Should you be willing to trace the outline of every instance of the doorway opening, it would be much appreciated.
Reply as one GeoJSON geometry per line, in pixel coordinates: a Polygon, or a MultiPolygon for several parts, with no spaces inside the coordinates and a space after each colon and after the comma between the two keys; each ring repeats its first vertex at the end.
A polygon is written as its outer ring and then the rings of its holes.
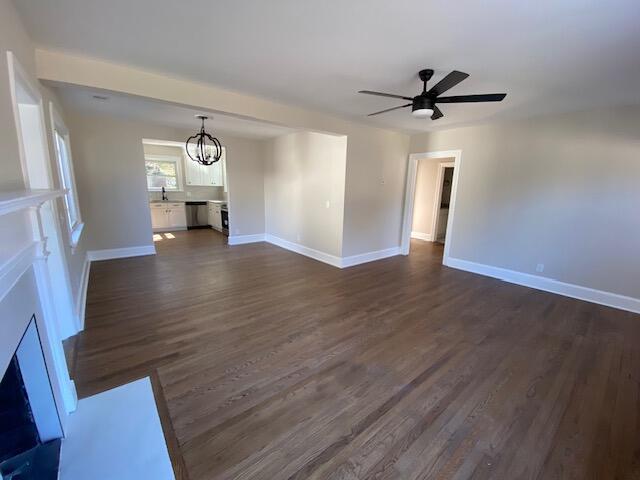
{"type": "Polygon", "coordinates": [[[204,229],[216,234],[210,236],[215,240],[226,243],[229,232],[228,185],[226,167],[226,148],[222,147],[222,158],[212,165],[204,166],[193,161],[188,157],[184,143],[173,140],[143,139],[144,162],[147,181],[147,190],[154,243],[158,249],[173,244],[172,240],[184,238],[182,231],[204,229]]]}
{"type": "Polygon", "coordinates": [[[452,151],[430,152],[410,155],[405,200],[402,239],[402,254],[408,255],[411,247],[411,240],[430,242],[443,246],[443,263],[446,263],[449,253],[450,238],[452,233],[453,218],[458,174],[460,168],[461,150],[452,151]]]}
{"type": "Polygon", "coordinates": [[[446,239],[447,227],[447,223],[450,207],[450,202],[454,171],[455,168],[453,163],[439,164],[437,185],[439,188],[439,196],[436,190],[434,211],[435,211],[433,228],[434,234],[433,241],[444,245],[446,239]]]}

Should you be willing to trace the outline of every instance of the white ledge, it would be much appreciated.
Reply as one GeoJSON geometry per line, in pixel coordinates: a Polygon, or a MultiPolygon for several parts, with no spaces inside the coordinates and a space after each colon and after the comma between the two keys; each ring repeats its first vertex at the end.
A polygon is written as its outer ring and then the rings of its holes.
{"type": "Polygon", "coordinates": [[[56,198],[64,194],[64,190],[23,190],[7,192],[0,192],[0,216],[24,209],[39,205],[46,201],[56,198]]]}

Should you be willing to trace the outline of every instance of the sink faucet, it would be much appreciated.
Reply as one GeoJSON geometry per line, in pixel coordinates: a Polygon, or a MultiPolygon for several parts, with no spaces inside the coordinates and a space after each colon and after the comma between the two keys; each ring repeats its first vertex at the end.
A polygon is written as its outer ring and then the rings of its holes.
{"type": "Polygon", "coordinates": [[[165,191],[165,187],[162,187],[162,201],[168,201],[168,196],[167,196],[165,191]]]}

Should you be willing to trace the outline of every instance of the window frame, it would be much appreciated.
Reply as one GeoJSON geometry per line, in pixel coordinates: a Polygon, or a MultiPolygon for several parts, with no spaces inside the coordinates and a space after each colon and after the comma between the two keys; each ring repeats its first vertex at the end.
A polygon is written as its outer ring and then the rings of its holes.
{"type": "MultiPolygon", "coordinates": [[[[147,161],[165,162],[169,161],[175,163],[176,167],[176,179],[177,189],[164,189],[168,192],[184,192],[184,179],[182,169],[182,165],[183,159],[180,157],[172,155],[150,154],[145,154],[144,157],[145,165],[147,161]]],[[[148,177],[146,173],[146,166],[145,168],[145,179],[147,186],[147,192],[160,192],[163,187],[148,187],[148,177]]]]}
{"type": "Polygon", "coordinates": [[[79,203],[77,187],[70,144],[70,135],[69,130],[53,102],[49,102],[49,109],[51,125],[51,133],[60,189],[64,191],[64,196],[63,201],[65,213],[65,217],[64,222],[66,226],[69,237],[69,241],[72,253],[74,253],[79,241],[85,225],[83,221],[79,203]],[[65,147],[66,159],[66,166],[60,154],[57,135],[61,138],[65,147]],[[75,214],[75,218],[72,218],[69,204],[72,204],[75,214]],[[67,181],[67,176],[69,185],[66,185],[67,181]]]}

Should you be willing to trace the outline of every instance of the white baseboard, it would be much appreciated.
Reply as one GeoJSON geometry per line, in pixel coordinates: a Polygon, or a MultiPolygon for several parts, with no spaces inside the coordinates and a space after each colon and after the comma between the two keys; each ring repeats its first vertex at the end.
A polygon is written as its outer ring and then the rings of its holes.
{"type": "Polygon", "coordinates": [[[338,268],[345,268],[401,254],[400,253],[400,247],[394,247],[387,249],[376,251],[345,257],[340,257],[301,245],[266,233],[263,240],[286,249],[306,256],[338,268]]]}
{"type": "Polygon", "coordinates": [[[566,296],[636,313],[640,313],[640,299],[594,289],[573,284],[566,283],[548,278],[529,274],[455,258],[447,257],[444,263],[450,267],[492,277],[511,283],[566,296]]]}
{"type": "Polygon", "coordinates": [[[433,241],[432,236],[431,234],[416,231],[412,231],[411,234],[411,238],[417,239],[425,241],[433,241]]]}
{"type": "Polygon", "coordinates": [[[400,247],[394,247],[386,249],[370,252],[365,253],[341,258],[341,268],[345,268],[382,259],[398,255],[401,253],[400,247]]]}
{"type": "Polygon", "coordinates": [[[96,250],[88,251],[87,254],[89,261],[97,261],[131,257],[150,255],[156,255],[155,245],[143,245],[141,246],[129,247],[112,249],[96,250]]]}
{"type": "Polygon", "coordinates": [[[86,302],[91,263],[87,251],[81,275],[78,296],[76,300],[76,318],[78,331],[84,330],[86,302]]]}
{"type": "Polygon", "coordinates": [[[265,234],[253,234],[251,235],[234,235],[228,237],[228,245],[238,245],[265,241],[265,234]]]}
{"type": "Polygon", "coordinates": [[[341,268],[341,258],[336,256],[295,243],[269,234],[264,234],[265,241],[278,246],[328,264],[336,267],[341,268]]]}

